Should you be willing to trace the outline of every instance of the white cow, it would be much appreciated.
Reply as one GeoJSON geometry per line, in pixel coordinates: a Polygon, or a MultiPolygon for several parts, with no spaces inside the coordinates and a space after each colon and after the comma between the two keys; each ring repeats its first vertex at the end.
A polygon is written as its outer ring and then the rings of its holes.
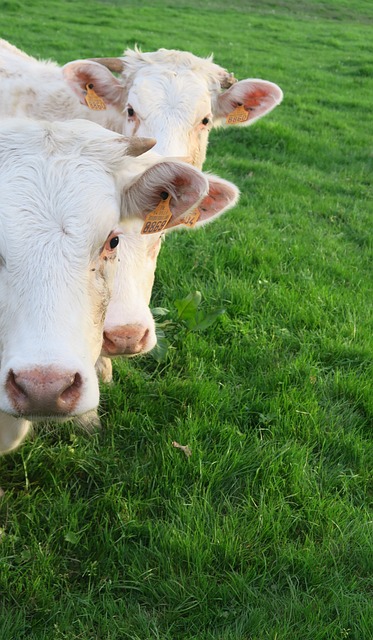
{"type": "MultiPolygon", "coordinates": [[[[133,136],[146,135],[157,139],[155,150],[166,156],[181,156],[196,166],[201,168],[206,152],[209,131],[212,127],[232,123],[246,126],[272,110],[282,100],[282,92],[275,84],[261,80],[244,80],[236,83],[228,72],[208,59],[203,59],[186,52],[161,50],[151,53],[127,50],[122,58],[104,59],[97,61],[78,60],[59,67],[53,62],[39,61],[25,54],[5,41],[0,39],[0,116],[20,113],[33,117],[43,117],[50,120],[77,117],[91,118],[107,127],[133,136]],[[86,95],[93,92],[97,95],[89,104],[98,110],[89,108],[86,95]],[[122,74],[119,79],[113,76],[104,65],[122,74]]],[[[138,229],[127,225],[125,232],[126,240],[120,246],[120,260],[114,291],[105,322],[103,353],[110,355],[122,354],[131,355],[148,351],[155,345],[155,325],[148,306],[152,288],[161,234],[139,237],[138,229]]],[[[209,219],[233,206],[237,200],[237,192],[230,184],[215,180],[211,185],[210,199],[215,205],[215,210],[210,212],[209,219]]],[[[201,215],[195,226],[206,223],[207,216],[201,215]]]]}
{"type": "Polygon", "coordinates": [[[141,145],[145,151],[149,145],[148,140],[131,140],[87,121],[76,120],[64,123],[50,123],[17,118],[3,120],[0,127],[0,452],[11,450],[23,440],[29,428],[29,420],[55,416],[64,418],[92,411],[98,405],[99,393],[95,365],[101,349],[104,318],[117,265],[117,246],[120,241],[119,221],[131,218],[143,220],[162,200],[167,199],[170,212],[169,227],[175,224],[198,205],[209,211],[208,197],[209,181],[200,171],[184,163],[150,158],[148,153],[137,158],[141,145]]]}

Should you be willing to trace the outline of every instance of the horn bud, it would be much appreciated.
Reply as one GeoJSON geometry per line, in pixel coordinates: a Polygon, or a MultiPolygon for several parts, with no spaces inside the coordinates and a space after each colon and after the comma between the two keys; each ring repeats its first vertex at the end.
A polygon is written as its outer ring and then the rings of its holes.
{"type": "Polygon", "coordinates": [[[237,82],[237,79],[235,78],[233,73],[230,73],[226,72],[222,77],[220,81],[221,87],[223,89],[227,89],[237,82]]]}
{"type": "Polygon", "coordinates": [[[154,147],[156,143],[156,139],[152,138],[134,137],[129,139],[127,149],[127,155],[129,156],[136,157],[141,155],[154,147]]]}
{"type": "Polygon", "coordinates": [[[89,59],[104,66],[110,70],[110,71],[120,73],[124,71],[125,66],[123,60],[119,58],[93,58],[89,59]]]}

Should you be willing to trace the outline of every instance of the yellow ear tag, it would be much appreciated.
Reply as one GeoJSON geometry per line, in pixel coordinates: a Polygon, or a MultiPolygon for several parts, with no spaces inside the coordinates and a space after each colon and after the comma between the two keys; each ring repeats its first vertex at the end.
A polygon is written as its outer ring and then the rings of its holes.
{"type": "Polygon", "coordinates": [[[141,234],[150,234],[162,231],[165,228],[172,216],[172,213],[169,206],[171,195],[168,195],[166,199],[160,201],[156,208],[146,216],[143,226],[141,230],[141,234]]]}
{"type": "Polygon", "coordinates": [[[99,96],[96,93],[93,89],[93,84],[86,84],[86,91],[85,100],[88,107],[92,110],[101,111],[107,109],[104,100],[99,96]]]}
{"type": "Polygon", "coordinates": [[[201,213],[198,208],[197,208],[184,218],[180,220],[181,223],[189,227],[189,228],[193,228],[198,221],[200,217],[201,213]]]}
{"type": "Polygon", "coordinates": [[[245,122],[249,119],[249,111],[247,111],[243,105],[240,105],[231,112],[226,118],[226,124],[237,124],[245,122]]]}

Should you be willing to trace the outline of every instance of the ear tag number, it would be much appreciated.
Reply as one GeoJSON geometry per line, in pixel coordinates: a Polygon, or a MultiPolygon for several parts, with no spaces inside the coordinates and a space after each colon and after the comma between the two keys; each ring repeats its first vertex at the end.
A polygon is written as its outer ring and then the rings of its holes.
{"type": "Polygon", "coordinates": [[[147,215],[145,219],[144,224],[141,230],[141,234],[150,234],[162,231],[167,225],[172,216],[172,213],[169,206],[171,195],[168,195],[166,199],[160,201],[155,209],[147,215]]]}
{"type": "Polygon", "coordinates": [[[96,93],[93,89],[93,84],[91,83],[86,85],[86,91],[85,100],[88,107],[92,110],[98,111],[105,110],[106,106],[104,100],[99,96],[96,93]]]}
{"type": "Polygon", "coordinates": [[[199,220],[201,213],[198,208],[197,208],[184,218],[180,220],[181,223],[189,227],[189,228],[193,228],[199,220]]]}
{"type": "Polygon", "coordinates": [[[237,107],[226,117],[226,124],[237,124],[245,122],[249,119],[249,113],[250,112],[245,109],[244,105],[241,105],[237,107]]]}

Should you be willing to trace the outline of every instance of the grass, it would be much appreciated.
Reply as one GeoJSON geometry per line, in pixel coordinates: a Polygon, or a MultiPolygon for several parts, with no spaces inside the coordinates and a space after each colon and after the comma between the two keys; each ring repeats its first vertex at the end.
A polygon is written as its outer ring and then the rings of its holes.
{"type": "Polygon", "coordinates": [[[201,56],[214,51],[216,61],[242,77],[261,77],[278,83],[286,95],[281,107],[251,128],[216,131],[211,136],[206,168],[236,182],[243,194],[236,209],[209,227],[194,233],[175,233],[168,238],[160,257],[152,305],[172,309],[174,300],[200,289],[206,308],[226,307],[226,314],[203,334],[184,333],[165,364],[157,365],[151,357],[115,363],[115,385],[102,388],[102,432],[87,437],[72,425],[42,427],[18,452],[0,459],[0,483],[7,492],[0,504],[0,640],[184,640],[363,640],[373,637],[372,574],[372,310],[372,190],[371,186],[372,4],[366,1],[209,1],[98,2],[0,2],[2,36],[32,54],[65,62],[73,58],[115,54],[137,42],[143,49],[186,48],[201,56]],[[172,446],[173,441],[191,446],[191,458],[172,446]]]}

